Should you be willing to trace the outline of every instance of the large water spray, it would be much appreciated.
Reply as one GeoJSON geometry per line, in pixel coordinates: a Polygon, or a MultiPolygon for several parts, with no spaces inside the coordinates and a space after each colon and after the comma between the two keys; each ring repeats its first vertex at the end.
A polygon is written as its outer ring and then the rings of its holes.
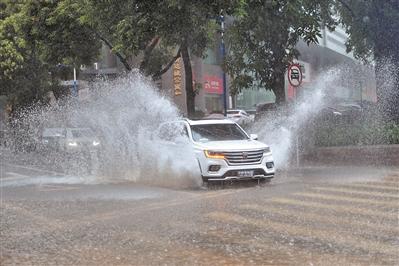
{"type": "MultiPolygon", "coordinates": [[[[188,142],[178,141],[178,151],[154,138],[154,134],[161,123],[181,119],[178,108],[166,97],[161,94],[153,83],[137,73],[132,73],[114,80],[93,82],[88,100],[81,102],[74,98],[69,98],[54,105],[45,107],[37,106],[25,110],[14,121],[11,132],[18,132],[10,137],[10,146],[22,142],[34,143],[44,128],[58,127],[91,128],[101,140],[101,148],[87,157],[76,155],[72,156],[62,153],[47,151],[45,153],[38,151],[31,152],[31,164],[38,160],[52,170],[70,175],[74,182],[102,182],[129,181],[166,186],[177,186],[182,187],[197,186],[201,184],[201,177],[192,146],[188,142]]],[[[268,115],[248,128],[248,133],[257,133],[260,140],[271,146],[275,160],[276,168],[281,169],[291,166],[297,149],[304,148],[297,145],[300,137],[300,143],[306,143],[306,138],[315,137],[310,134],[301,134],[304,128],[310,128],[313,117],[329,104],[325,103],[329,94],[345,81],[349,82],[348,88],[358,83],[347,66],[340,66],[323,72],[304,89],[296,101],[268,115]]]]}
{"type": "MultiPolygon", "coordinates": [[[[79,102],[74,98],[69,98],[64,101],[49,107],[38,107],[30,108],[21,113],[13,127],[12,131],[17,130],[19,135],[30,136],[28,141],[35,142],[34,138],[39,136],[44,128],[91,128],[102,142],[100,147],[88,155],[63,153],[48,151],[44,152],[37,150],[30,153],[36,156],[31,156],[32,160],[38,160],[55,170],[65,173],[76,179],[77,174],[84,181],[128,181],[169,186],[196,186],[200,184],[201,180],[197,162],[191,144],[179,142],[179,154],[174,150],[158,141],[153,135],[161,123],[180,119],[178,109],[165,97],[160,94],[153,83],[136,72],[111,81],[98,81],[93,83],[88,100],[84,102],[79,102]]],[[[20,140],[12,137],[11,143],[21,145],[20,140]]]]}
{"type": "Polygon", "coordinates": [[[298,142],[302,143],[306,142],[306,138],[310,138],[314,136],[301,134],[303,128],[314,126],[310,124],[315,115],[319,114],[321,110],[327,106],[327,101],[331,92],[337,90],[337,86],[342,83],[342,79],[346,79],[348,74],[347,67],[342,66],[340,67],[332,68],[321,73],[306,89],[300,88],[301,92],[299,96],[292,102],[284,106],[279,107],[276,111],[270,112],[259,121],[247,130],[258,134],[260,140],[271,146],[277,169],[284,169],[292,166],[296,164],[296,152],[302,152],[298,142]]]}

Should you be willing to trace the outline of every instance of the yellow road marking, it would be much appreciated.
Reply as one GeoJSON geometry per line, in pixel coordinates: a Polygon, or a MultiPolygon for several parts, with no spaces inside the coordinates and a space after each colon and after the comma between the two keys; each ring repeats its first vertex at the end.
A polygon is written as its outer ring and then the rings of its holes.
{"type": "MultiPolygon", "coordinates": [[[[258,265],[379,265],[382,263],[380,257],[375,256],[375,257],[356,256],[356,254],[345,254],[341,252],[331,253],[327,251],[319,251],[315,252],[313,248],[308,246],[307,247],[296,245],[276,244],[276,242],[271,239],[265,238],[253,238],[251,237],[247,239],[241,234],[236,235],[219,230],[215,231],[209,231],[205,234],[212,237],[212,242],[217,244],[226,243],[230,245],[239,245],[245,247],[249,246],[255,249],[255,248],[264,255],[259,263],[256,259],[253,264],[258,265]]],[[[387,258],[387,261],[396,261],[398,260],[387,258]]],[[[258,252],[255,258],[259,256],[258,252]]]]}
{"type": "Polygon", "coordinates": [[[348,237],[348,234],[335,233],[335,231],[323,230],[302,226],[287,224],[279,222],[274,222],[269,220],[265,220],[249,218],[240,215],[223,212],[212,212],[207,215],[208,217],[219,221],[228,223],[231,222],[243,225],[248,225],[257,227],[263,230],[271,230],[279,233],[283,233],[298,237],[309,237],[317,239],[324,242],[346,246],[348,245],[365,250],[369,250],[376,252],[395,254],[397,253],[397,247],[355,236],[348,237]]]}
{"type": "Polygon", "coordinates": [[[391,219],[398,219],[398,214],[396,213],[383,212],[374,210],[367,209],[363,209],[358,207],[350,207],[339,205],[333,204],[329,204],[310,202],[306,202],[299,200],[290,199],[284,198],[274,198],[267,201],[270,202],[288,205],[293,205],[312,208],[318,208],[332,210],[339,213],[348,214],[346,213],[354,214],[374,216],[391,219]]]}
{"type": "Polygon", "coordinates": [[[379,190],[377,189],[383,190],[387,190],[399,192],[399,184],[398,182],[398,186],[386,186],[382,184],[384,183],[378,182],[380,183],[374,182],[370,183],[353,183],[345,185],[341,185],[338,187],[356,187],[370,189],[374,189],[379,190]]]}
{"type": "Polygon", "coordinates": [[[361,191],[352,189],[344,188],[324,187],[314,187],[310,189],[316,190],[334,192],[343,193],[347,193],[359,195],[370,196],[378,197],[395,198],[399,199],[399,195],[397,193],[393,194],[385,192],[379,192],[361,191]]]}
{"type": "Polygon", "coordinates": [[[378,205],[394,207],[398,208],[399,207],[399,203],[396,199],[394,202],[390,201],[380,201],[372,199],[367,199],[351,197],[339,196],[322,194],[318,193],[294,193],[293,195],[310,198],[317,199],[326,200],[343,201],[355,203],[361,203],[374,205],[378,205]]]}
{"type": "Polygon", "coordinates": [[[392,176],[389,176],[384,178],[384,183],[385,181],[398,184],[399,182],[399,177],[395,176],[396,177],[392,176]]]}
{"type": "Polygon", "coordinates": [[[383,180],[385,181],[381,182],[382,184],[390,186],[394,188],[397,187],[399,187],[399,182],[397,182],[390,180],[383,180]]]}
{"type": "Polygon", "coordinates": [[[399,234],[399,228],[387,225],[383,225],[375,223],[371,223],[368,219],[356,219],[344,217],[333,217],[325,215],[315,214],[317,213],[311,213],[312,209],[306,212],[303,212],[299,215],[295,212],[291,210],[283,209],[275,207],[269,205],[266,207],[255,204],[245,204],[238,207],[241,209],[246,209],[255,211],[271,213],[276,214],[293,217],[293,219],[300,219],[304,221],[309,221],[321,223],[326,224],[331,224],[335,225],[340,224],[347,224],[359,227],[360,228],[364,228],[368,231],[376,231],[377,233],[384,232],[387,234],[399,234]]]}
{"type": "Polygon", "coordinates": [[[56,191],[62,191],[73,190],[82,189],[79,187],[66,186],[58,185],[41,185],[39,189],[38,190],[43,192],[56,191]]]}

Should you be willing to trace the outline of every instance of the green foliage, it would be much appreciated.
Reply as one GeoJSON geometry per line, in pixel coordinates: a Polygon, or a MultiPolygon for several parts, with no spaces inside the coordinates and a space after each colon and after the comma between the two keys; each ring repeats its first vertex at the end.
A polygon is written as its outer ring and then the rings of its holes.
{"type": "Polygon", "coordinates": [[[46,100],[46,93],[57,86],[57,78],[54,74],[56,65],[60,63],[72,65],[78,67],[82,64],[90,63],[98,54],[100,44],[92,33],[85,28],[78,19],[77,5],[69,5],[69,1],[1,1],[0,26],[0,94],[7,95],[10,102],[14,108],[22,107],[34,102],[46,100]]]}
{"type": "Polygon", "coordinates": [[[187,44],[192,54],[199,56],[203,56],[206,48],[214,37],[215,21],[211,19],[219,15],[221,9],[233,10],[231,6],[239,6],[241,1],[231,1],[221,0],[215,1],[157,0],[150,1],[140,0],[101,0],[97,1],[93,0],[76,1],[81,3],[82,15],[81,20],[109,42],[113,51],[120,54],[126,59],[137,56],[142,55],[142,71],[150,75],[154,74],[158,71],[175,57],[176,52],[184,40],[187,44]],[[150,45],[156,40],[155,46],[150,45]],[[156,64],[147,63],[150,61],[156,64]]]}
{"type": "Polygon", "coordinates": [[[150,1],[142,0],[86,0],[82,1],[74,0],[80,2],[83,15],[80,20],[90,27],[112,50],[119,58],[128,71],[133,67],[129,59],[134,57],[141,61],[138,66],[143,73],[158,78],[170,68],[175,60],[180,56],[184,57],[185,67],[187,106],[189,115],[194,112],[194,101],[195,93],[192,84],[191,60],[192,55],[203,57],[207,47],[213,44],[216,25],[215,20],[219,15],[222,8],[228,15],[238,11],[245,1],[241,0],[206,0],[202,1],[186,0],[154,0],[150,1]]]}
{"type": "Polygon", "coordinates": [[[342,0],[337,1],[342,23],[345,25],[349,38],[347,44],[348,51],[353,51],[356,57],[365,60],[376,59],[380,57],[384,57],[388,58],[392,57],[399,60],[399,53],[397,48],[399,47],[399,1],[393,0],[388,0],[384,1],[378,0],[342,0]]]}
{"type": "Polygon", "coordinates": [[[266,89],[271,89],[276,93],[278,103],[284,100],[284,74],[289,63],[298,55],[298,51],[294,48],[301,37],[308,43],[316,43],[320,34],[321,23],[333,29],[335,22],[332,17],[333,11],[331,3],[327,1],[306,0],[294,1],[277,1],[273,0],[265,1],[247,0],[241,12],[241,16],[235,19],[228,32],[230,49],[226,62],[225,67],[233,78],[232,87],[233,94],[238,93],[243,89],[252,88],[255,84],[266,89]]]}

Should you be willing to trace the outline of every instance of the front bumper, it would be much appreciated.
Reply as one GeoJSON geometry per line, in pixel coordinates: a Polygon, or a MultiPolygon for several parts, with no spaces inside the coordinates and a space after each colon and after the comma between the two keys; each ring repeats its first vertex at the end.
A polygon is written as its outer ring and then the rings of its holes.
{"type": "Polygon", "coordinates": [[[256,179],[262,179],[273,178],[275,173],[275,168],[273,158],[271,153],[263,156],[261,161],[255,164],[251,164],[229,165],[226,160],[222,159],[211,159],[204,156],[199,156],[198,161],[200,166],[202,177],[204,181],[222,181],[233,180],[256,179]],[[243,177],[239,175],[238,171],[253,171],[253,176],[245,176],[243,177]],[[209,167],[213,165],[219,165],[220,169],[217,171],[209,171],[209,167]]]}
{"type": "MultiPolygon", "coordinates": [[[[203,181],[221,181],[238,180],[242,180],[261,179],[270,179],[274,177],[274,172],[273,174],[269,173],[270,174],[264,173],[257,173],[252,176],[243,177],[233,174],[230,173],[234,171],[228,171],[226,174],[220,177],[209,177],[203,176],[203,181]]],[[[257,168],[255,171],[258,170],[257,168]]]]}

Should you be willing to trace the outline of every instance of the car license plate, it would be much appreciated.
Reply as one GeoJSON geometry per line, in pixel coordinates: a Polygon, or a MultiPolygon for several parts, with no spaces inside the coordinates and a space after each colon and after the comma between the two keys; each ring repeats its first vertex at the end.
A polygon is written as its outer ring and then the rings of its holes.
{"type": "Polygon", "coordinates": [[[238,171],[237,174],[238,177],[252,177],[254,173],[254,171],[252,170],[241,170],[243,171],[238,171]]]}

